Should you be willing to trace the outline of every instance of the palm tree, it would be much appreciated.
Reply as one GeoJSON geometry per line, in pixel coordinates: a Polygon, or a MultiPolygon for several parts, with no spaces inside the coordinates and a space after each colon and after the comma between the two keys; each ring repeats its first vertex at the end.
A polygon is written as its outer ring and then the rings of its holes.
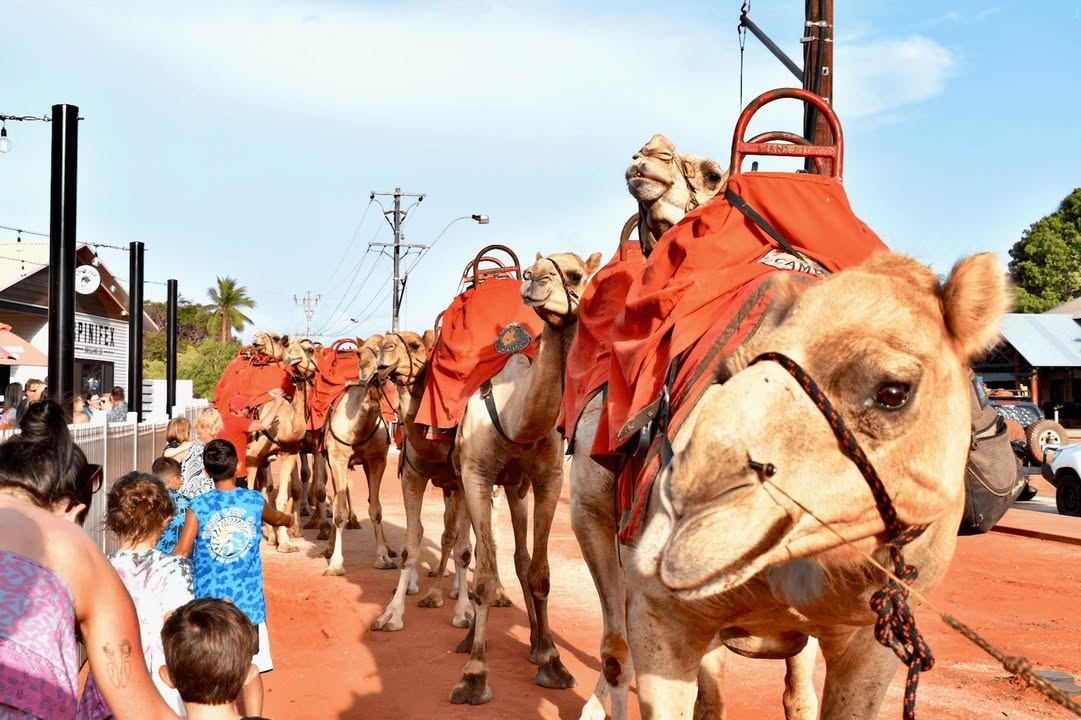
{"type": "Polygon", "coordinates": [[[212,305],[210,309],[207,330],[211,334],[218,334],[220,341],[226,343],[232,341],[232,330],[241,331],[246,324],[253,322],[250,318],[243,314],[239,308],[255,308],[255,302],[247,296],[246,288],[238,285],[236,279],[228,277],[217,277],[217,288],[208,288],[208,295],[212,301],[212,305]]]}

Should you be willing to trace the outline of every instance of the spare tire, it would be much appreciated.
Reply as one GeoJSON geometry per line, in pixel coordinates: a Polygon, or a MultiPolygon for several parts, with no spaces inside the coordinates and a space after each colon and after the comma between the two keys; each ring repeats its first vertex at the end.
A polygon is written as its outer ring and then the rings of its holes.
{"type": "Polygon", "coordinates": [[[1055,421],[1044,419],[1030,425],[1025,429],[1028,451],[1032,460],[1037,463],[1043,463],[1044,447],[1049,444],[1053,444],[1061,446],[1067,444],[1068,436],[1064,428],[1055,421]]]}

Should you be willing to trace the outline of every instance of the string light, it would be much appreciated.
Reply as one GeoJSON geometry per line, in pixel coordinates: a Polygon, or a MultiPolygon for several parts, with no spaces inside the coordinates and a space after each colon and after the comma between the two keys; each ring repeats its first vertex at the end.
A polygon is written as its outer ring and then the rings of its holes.
{"type": "Polygon", "coordinates": [[[37,121],[50,122],[52,118],[45,116],[24,116],[4,115],[0,114],[0,153],[7,153],[12,149],[12,144],[7,134],[6,125],[6,121],[37,121]]]}

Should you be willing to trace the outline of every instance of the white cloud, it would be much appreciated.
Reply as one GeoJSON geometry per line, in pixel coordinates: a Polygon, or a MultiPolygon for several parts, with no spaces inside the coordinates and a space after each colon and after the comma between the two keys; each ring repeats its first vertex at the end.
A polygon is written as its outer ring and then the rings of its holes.
{"type": "Polygon", "coordinates": [[[846,119],[866,118],[891,112],[901,107],[923,102],[944,92],[948,78],[955,66],[954,56],[948,49],[926,37],[916,35],[905,38],[880,40],[869,42],[838,42],[835,61],[838,69],[835,97],[836,106],[846,119]]]}

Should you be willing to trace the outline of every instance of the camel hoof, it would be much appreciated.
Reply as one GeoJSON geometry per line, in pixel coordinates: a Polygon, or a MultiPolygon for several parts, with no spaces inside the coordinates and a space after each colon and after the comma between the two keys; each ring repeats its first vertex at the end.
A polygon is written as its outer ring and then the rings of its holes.
{"type": "Polygon", "coordinates": [[[319,540],[330,540],[332,533],[331,527],[325,525],[320,527],[320,531],[315,539],[319,540]]]}
{"type": "Polygon", "coordinates": [[[403,630],[404,623],[402,618],[388,612],[381,615],[372,622],[371,630],[375,631],[392,632],[403,630]]]}
{"type": "Polygon", "coordinates": [[[299,548],[295,545],[291,544],[279,544],[277,547],[277,552],[285,554],[298,552],[299,548]]]}
{"type": "Polygon", "coordinates": [[[475,674],[464,674],[461,680],[456,684],[451,693],[450,699],[453,704],[465,704],[478,705],[488,703],[494,695],[487,683],[487,672],[475,674]]]}
{"type": "Polygon", "coordinates": [[[344,568],[345,567],[332,565],[327,568],[323,573],[323,576],[343,576],[346,574],[344,568]]]}
{"type": "MultiPolygon", "coordinates": [[[[455,627],[464,629],[470,627],[474,618],[472,610],[461,617],[455,616],[452,620],[452,625],[455,627]]],[[[457,652],[468,652],[472,645],[472,634],[467,638],[468,642],[465,650],[458,649],[457,652]]]]}
{"type": "Polygon", "coordinates": [[[385,555],[380,555],[375,561],[373,566],[377,569],[398,569],[400,566],[397,561],[385,555]]]}
{"type": "Polygon", "coordinates": [[[513,602],[501,589],[498,594],[491,604],[492,607],[506,608],[507,607],[513,607],[513,602]]]}
{"type": "Polygon", "coordinates": [[[444,601],[441,592],[430,590],[417,603],[418,607],[433,608],[438,608],[444,606],[444,601]]]}
{"type": "Polygon", "coordinates": [[[599,701],[596,695],[592,695],[583,708],[578,720],[605,720],[608,716],[603,703],[599,701]]]}
{"type": "Polygon", "coordinates": [[[536,684],[546,688],[557,689],[567,689],[575,687],[577,683],[575,679],[556,656],[552,658],[546,664],[539,666],[535,679],[536,684]]]}

